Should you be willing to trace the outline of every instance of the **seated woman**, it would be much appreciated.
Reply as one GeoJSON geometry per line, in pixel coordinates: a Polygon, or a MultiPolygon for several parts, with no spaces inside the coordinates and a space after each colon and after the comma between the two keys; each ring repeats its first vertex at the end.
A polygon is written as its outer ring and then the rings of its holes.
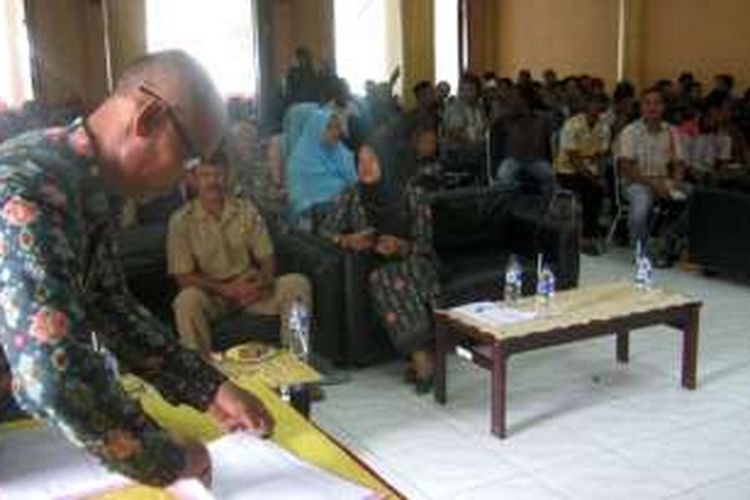
{"type": "Polygon", "coordinates": [[[341,142],[342,130],[339,118],[328,109],[315,109],[306,122],[301,136],[294,146],[287,165],[288,200],[291,222],[300,228],[306,230],[312,230],[312,214],[328,210],[333,199],[357,181],[357,175],[353,154],[341,142]]]}
{"type": "Polygon", "coordinates": [[[431,210],[424,200],[423,191],[412,182],[401,189],[384,189],[380,186],[381,168],[379,157],[371,147],[365,146],[359,152],[359,184],[348,189],[338,196],[327,216],[321,220],[318,229],[320,235],[349,250],[372,253],[377,261],[369,277],[369,290],[376,313],[387,331],[393,344],[399,353],[410,360],[409,379],[415,383],[418,395],[426,393],[432,389],[434,364],[432,345],[434,337],[432,312],[439,290],[438,277],[435,269],[432,241],[431,210]]]}

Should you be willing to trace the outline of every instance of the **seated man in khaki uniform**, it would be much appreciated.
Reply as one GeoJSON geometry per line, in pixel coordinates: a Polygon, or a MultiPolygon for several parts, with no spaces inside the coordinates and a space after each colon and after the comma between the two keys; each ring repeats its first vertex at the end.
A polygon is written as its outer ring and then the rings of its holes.
{"type": "Polygon", "coordinates": [[[281,342],[284,347],[289,345],[288,311],[293,301],[300,299],[309,309],[311,305],[311,287],[307,278],[301,275],[287,275],[276,277],[272,242],[262,217],[252,202],[226,195],[227,161],[222,154],[211,162],[198,165],[191,171],[189,179],[198,196],[174,214],[170,220],[167,245],[169,273],[175,278],[181,290],[173,304],[178,331],[185,346],[198,351],[203,357],[209,357],[211,352],[211,325],[212,321],[234,310],[243,309],[251,313],[265,315],[280,315],[282,321],[281,342]]]}

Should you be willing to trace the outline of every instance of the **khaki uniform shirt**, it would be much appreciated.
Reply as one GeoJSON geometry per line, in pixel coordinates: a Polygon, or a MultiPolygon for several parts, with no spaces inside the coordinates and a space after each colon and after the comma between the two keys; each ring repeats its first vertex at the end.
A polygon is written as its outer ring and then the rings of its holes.
{"type": "Polygon", "coordinates": [[[173,275],[180,274],[202,273],[218,281],[231,279],[258,269],[258,262],[273,256],[272,242],[263,219],[255,206],[247,200],[227,197],[222,215],[218,220],[206,212],[198,199],[193,200],[173,215],[170,221],[167,244],[169,273],[173,275]]]}

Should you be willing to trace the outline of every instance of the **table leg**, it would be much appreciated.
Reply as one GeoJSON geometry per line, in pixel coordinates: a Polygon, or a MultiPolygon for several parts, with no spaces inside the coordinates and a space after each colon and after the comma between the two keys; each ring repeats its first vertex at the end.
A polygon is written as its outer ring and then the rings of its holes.
{"type": "Polygon", "coordinates": [[[450,343],[449,336],[450,334],[445,327],[438,326],[436,329],[436,341],[435,364],[435,388],[434,392],[435,400],[441,404],[446,404],[446,399],[447,371],[446,360],[450,343]]]}
{"type": "Polygon", "coordinates": [[[619,332],[616,334],[617,352],[617,361],[621,363],[629,363],[629,332],[619,332]]]}
{"type": "Polygon", "coordinates": [[[697,386],[697,366],[698,350],[699,328],[699,309],[696,307],[692,307],[687,310],[683,331],[682,375],[682,386],[687,389],[691,390],[695,390],[697,386]]]}
{"type": "Polygon", "coordinates": [[[311,401],[310,393],[311,389],[308,384],[294,385],[289,390],[290,400],[289,402],[291,406],[307,419],[310,417],[311,401]]]}
{"type": "Polygon", "coordinates": [[[506,436],[506,408],[507,358],[502,343],[496,341],[492,346],[492,382],[491,386],[492,396],[492,433],[503,440],[506,436]]]}

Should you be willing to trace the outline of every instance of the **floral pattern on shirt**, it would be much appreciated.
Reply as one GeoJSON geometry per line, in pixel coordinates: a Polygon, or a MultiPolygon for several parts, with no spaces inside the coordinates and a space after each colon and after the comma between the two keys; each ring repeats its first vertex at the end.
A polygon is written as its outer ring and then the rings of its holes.
{"type": "Polygon", "coordinates": [[[185,466],[181,448],[123,392],[107,350],[113,355],[120,369],[140,376],[156,387],[169,402],[188,404],[205,411],[224,377],[194,354],[178,346],[177,339],[131,296],[127,289],[114,236],[116,217],[95,165],[92,144],[80,120],[69,127],[31,132],[0,145],[0,343],[13,375],[14,396],[26,411],[60,429],[69,439],[100,458],[111,469],[144,483],[163,486],[175,480],[185,466]],[[93,332],[106,349],[96,349],[92,342],[93,332]]]}

